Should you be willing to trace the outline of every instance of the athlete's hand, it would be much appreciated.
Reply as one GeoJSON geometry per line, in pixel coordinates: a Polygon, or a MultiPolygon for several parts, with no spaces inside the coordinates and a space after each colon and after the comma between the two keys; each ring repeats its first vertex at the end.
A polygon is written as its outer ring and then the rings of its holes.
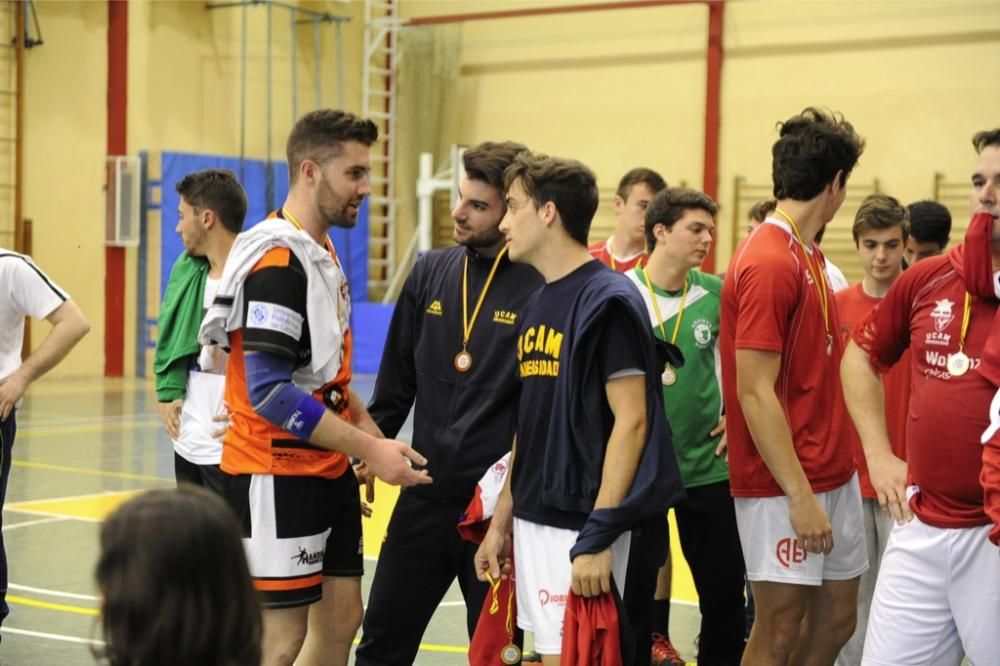
{"type": "Polygon", "coordinates": [[[413,470],[412,462],[422,466],[427,464],[427,460],[420,454],[403,442],[397,440],[383,439],[378,439],[367,456],[366,461],[373,474],[387,483],[405,487],[420,484],[428,484],[433,481],[426,470],[413,470]]]}
{"type": "Polygon", "coordinates": [[[168,434],[172,439],[177,440],[180,436],[180,418],[183,402],[182,398],[168,402],[158,402],[158,412],[168,434]]]}
{"type": "Polygon", "coordinates": [[[488,530],[474,557],[474,564],[477,577],[480,581],[487,581],[487,571],[494,581],[508,577],[511,571],[510,556],[512,549],[511,534],[502,534],[499,529],[495,529],[491,526],[488,530]]]}
{"type": "Polygon", "coordinates": [[[869,475],[872,485],[876,491],[880,507],[884,516],[895,520],[897,524],[902,525],[911,520],[913,516],[906,495],[907,463],[889,453],[874,456],[868,460],[869,475]]]}
{"type": "Polygon", "coordinates": [[[577,596],[586,597],[594,597],[604,593],[610,593],[611,586],[612,553],[610,548],[595,554],[585,554],[579,555],[572,561],[572,573],[571,586],[572,590],[577,596]]]}
{"type": "Polygon", "coordinates": [[[723,414],[718,424],[710,433],[710,437],[714,438],[721,433],[722,436],[715,450],[715,457],[724,456],[728,465],[728,452],[726,428],[726,420],[723,414]]]}
{"type": "Polygon", "coordinates": [[[29,381],[16,371],[0,381],[0,421],[6,421],[16,407],[17,403],[26,391],[29,381]]]}
{"type": "MultiPolygon", "coordinates": [[[[363,460],[353,466],[353,469],[357,477],[359,485],[366,485],[366,493],[365,498],[366,502],[371,503],[375,502],[375,476],[371,471],[366,462],[363,460]]],[[[371,513],[369,508],[368,516],[371,513]]]]}
{"type": "Polygon", "coordinates": [[[826,513],[813,493],[809,493],[797,499],[789,498],[789,519],[799,541],[803,548],[808,552],[820,554],[829,554],[834,546],[831,524],[826,513]]]}
{"type": "Polygon", "coordinates": [[[221,425],[211,432],[211,436],[216,439],[221,439],[227,433],[230,423],[230,415],[228,411],[224,409],[222,413],[213,416],[212,421],[221,425]]]}

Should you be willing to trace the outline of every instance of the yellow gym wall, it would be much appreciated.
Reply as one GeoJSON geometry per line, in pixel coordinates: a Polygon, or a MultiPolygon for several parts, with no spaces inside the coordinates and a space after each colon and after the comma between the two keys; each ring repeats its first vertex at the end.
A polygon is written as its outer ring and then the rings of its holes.
{"type": "MultiPolygon", "coordinates": [[[[717,269],[722,271],[732,249],[733,178],[741,174],[749,184],[770,185],[770,147],[777,137],[775,123],[813,104],[841,111],[869,141],[851,183],[859,198],[877,177],[883,190],[906,202],[931,197],[934,172],[943,172],[950,181],[966,181],[976,158],[969,140],[974,131],[998,124],[1000,68],[1000,2],[941,0],[846,2],[829,0],[751,0],[728,2],[725,10],[719,177],[720,226],[717,269]]],[[[605,237],[613,221],[607,194],[627,169],[640,164],[659,169],[671,184],[702,185],[707,9],[702,5],[683,5],[465,23],[462,27],[462,53],[454,141],[470,145],[486,139],[518,139],[534,149],[580,159],[596,171],[603,196],[591,239],[605,237]]],[[[488,11],[565,4],[580,4],[580,0],[546,0],[542,2],[447,0],[402,0],[400,10],[405,17],[488,11]]],[[[830,230],[825,246],[849,276],[859,276],[849,229],[858,202],[852,197],[830,230]]],[[[412,218],[401,219],[401,234],[408,238],[412,218]]]]}
{"type": "MultiPolygon", "coordinates": [[[[99,2],[35,2],[45,44],[28,50],[25,57],[23,216],[33,222],[33,255],[38,264],[77,301],[90,322],[91,332],[52,373],[59,376],[87,375],[98,376],[103,372],[104,316],[104,157],[106,149],[107,4],[99,2]]],[[[31,339],[36,347],[51,328],[47,323],[32,320],[31,339]]]]}
{"type": "MultiPolygon", "coordinates": [[[[26,52],[25,107],[24,217],[33,220],[33,254],[37,262],[80,303],[91,324],[91,333],[52,373],[57,376],[100,376],[103,371],[104,319],[104,165],[107,130],[107,2],[35,2],[45,43],[26,52]]],[[[166,150],[238,156],[240,144],[240,65],[241,9],[207,10],[202,1],[129,2],[128,91],[127,141],[129,153],[166,150]]],[[[257,160],[266,156],[266,52],[267,6],[248,8],[248,76],[246,124],[246,155],[257,160]]],[[[290,12],[276,7],[272,10],[272,158],[284,160],[284,140],[292,125],[290,12]]],[[[363,3],[299,2],[300,7],[352,16],[342,27],[345,107],[360,113],[363,3]]],[[[300,115],[315,108],[313,37],[311,24],[297,27],[297,111],[300,115]]],[[[125,376],[134,374],[137,252],[131,248],[126,252],[125,376]]],[[[338,106],[335,28],[327,23],[321,29],[323,106],[338,106]]],[[[148,280],[150,298],[159,294],[158,246],[159,220],[151,216],[148,280]]],[[[47,323],[32,323],[32,342],[36,347],[50,329],[47,323]]],[[[175,216],[169,213],[163,223],[175,225],[175,216]]],[[[151,315],[156,315],[156,300],[150,300],[151,315]]]]}

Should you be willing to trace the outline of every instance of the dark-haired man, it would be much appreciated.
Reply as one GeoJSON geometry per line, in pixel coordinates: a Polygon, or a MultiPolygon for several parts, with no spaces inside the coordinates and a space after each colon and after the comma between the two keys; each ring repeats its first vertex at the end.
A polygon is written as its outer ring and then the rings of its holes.
{"type": "Polygon", "coordinates": [[[921,260],[942,254],[948,243],[952,224],[951,214],[946,207],[935,201],[923,200],[911,204],[907,207],[909,222],[909,235],[907,239],[904,256],[907,265],[912,265],[921,260]]]}
{"type": "Polygon", "coordinates": [[[357,483],[348,456],[360,457],[379,478],[403,486],[431,482],[428,473],[411,469],[410,461],[423,465],[426,460],[402,442],[385,439],[350,386],[352,345],[348,283],[327,235],[332,226],[352,228],[369,187],[369,148],[377,139],[376,125],[346,112],[319,109],[304,116],[294,125],[287,142],[290,183],[287,199],[277,215],[238,237],[230,252],[215,302],[207,313],[200,334],[201,343],[227,344],[231,349],[226,372],[226,402],[232,420],[225,436],[221,468],[226,474],[224,496],[242,520],[248,563],[263,605],[263,664],[345,664],[362,615],[360,580],[362,574],[361,511],[357,483]]]}
{"type": "Polygon", "coordinates": [[[984,504],[984,485],[990,486],[988,470],[989,447],[984,453],[980,440],[989,442],[991,406],[1000,378],[987,343],[998,307],[989,272],[1000,270],[1000,245],[996,242],[1000,210],[1000,129],[975,134],[973,142],[979,157],[972,177],[971,208],[974,215],[965,242],[940,256],[919,261],[896,280],[880,304],[856,327],[842,363],[847,403],[865,451],[871,480],[883,512],[892,516],[897,524],[889,535],[871,607],[862,664],[958,664],[965,655],[973,664],[994,663],[1000,650],[1000,558],[988,539],[991,520],[984,504]],[[886,395],[879,377],[899,363],[906,349],[910,351],[911,388],[905,462],[894,453],[886,420],[886,395]]]}
{"type": "MultiPolygon", "coordinates": [[[[840,334],[846,347],[850,339],[851,332],[882,300],[902,272],[902,261],[907,235],[907,211],[895,198],[877,192],[866,197],[857,211],[852,230],[864,276],[859,283],[837,293],[835,298],[841,323],[840,334]]],[[[858,600],[858,617],[854,634],[842,650],[836,662],[838,666],[860,666],[871,604],[883,553],[892,527],[892,520],[881,513],[876,492],[872,485],[862,447],[852,423],[845,421],[845,427],[858,471],[861,491],[864,529],[869,568],[860,578],[858,600]]],[[[888,430],[893,454],[902,460],[906,459],[906,419],[909,407],[910,383],[909,361],[907,357],[882,378],[886,396],[888,430]]]]}
{"type": "Polygon", "coordinates": [[[775,212],[735,250],[722,290],[721,353],[730,463],[730,480],[746,567],[756,605],[756,618],[743,659],[743,664],[831,664],[854,630],[858,577],[867,567],[862,530],[860,496],[854,463],[842,429],[844,407],[838,368],[842,351],[837,310],[825,272],[825,259],[813,239],[832,219],[845,200],[847,180],[865,145],[848,121],[811,107],[780,125],[780,137],[772,148],[775,212]]]}
{"type": "Polygon", "coordinates": [[[209,169],[188,174],[174,186],[180,197],[176,229],[186,250],[173,265],[160,311],[154,369],[160,416],[174,446],[175,477],[178,483],[194,483],[221,493],[223,476],[219,468],[223,451],[217,418],[225,413],[224,404],[226,352],[218,346],[200,347],[198,333],[203,314],[214,300],[228,254],[237,235],[242,229],[247,209],[246,195],[234,174],[227,170],[209,169]]]}
{"type": "MultiPolygon", "coordinates": [[[[667,188],[656,195],[645,213],[649,262],[627,274],[642,294],[653,336],[678,346],[684,357],[683,368],[667,366],[662,375],[662,393],[687,497],[674,508],[682,550],[689,564],[698,594],[701,617],[698,663],[706,665],[738,664],[742,655],[745,633],[744,566],[729,483],[718,361],[718,347],[721,279],[697,270],[708,254],[716,228],[717,204],[704,193],[684,188],[667,188]]],[[[659,639],[654,636],[653,663],[658,666],[671,656],[657,651],[659,639]]]]}
{"type": "Polygon", "coordinates": [[[594,242],[588,248],[591,255],[614,270],[623,273],[645,263],[646,257],[644,222],[645,211],[653,197],[667,186],[661,175],[652,169],[641,167],[637,167],[626,173],[620,181],[614,199],[616,221],[613,235],[606,240],[594,242]]]}
{"type": "Polygon", "coordinates": [[[393,511],[381,549],[364,619],[362,640],[356,652],[357,664],[412,664],[428,622],[456,576],[466,602],[468,634],[472,637],[488,586],[476,578],[473,562],[476,546],[460,537],[455,522],[472,499],[478,479],[511,448],[520,386],[516,374],[515,344],[518,320],[530,295],[541,286],[541,276],[530,266],[510,262],[499,225],[506,211],[503,199],[503,172],[526,147],[512,142],[487,142],[465,151],[462,158],[464,173],[452,214],[456,246],[427,252],[413,267],[394,310],[369,411],[378,426],[389,436],[396,436],[415,404],[413,446],[430,460],[428,468],[436,483],[402,492],[393,511]],[[406,603],[399,603],[399,590],[408,589],[406,603]]]}
{"type": "Polygon", "coordinates": [[[609,270],[590,256],[585,242],[599,201],[594,173],[578,162],[522,153],[505,173],[507,215],[501,224],[511,259],[536,267],[547,283],[532,297],[518,321],[517,353],[522,389],[517,416],[517,439],[512,471],[475,561],[481,579],[499,576],[513,536],[517,572],[518,626],[534,633],[535,648],[546,664],[559,664],[563,643],[562,628],[569,590],[582,597],[596,597],[624,587],[631,530],[642,524],[644,545],[656,567],[664,561],[666,547],[665,512],[683,493],[662,405],[656,355],[640,295],[626,277],[609,270]]]}

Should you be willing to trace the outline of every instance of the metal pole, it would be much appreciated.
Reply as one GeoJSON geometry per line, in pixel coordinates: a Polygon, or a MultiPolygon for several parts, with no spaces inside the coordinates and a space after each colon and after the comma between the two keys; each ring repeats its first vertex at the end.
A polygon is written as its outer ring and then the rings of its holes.
{"type": "Polygon", "coordinates": [[[344,72],[344,67],[342,49],[342,39],[341,22],[335,23],[335,29],[337,68],[338,98],[338,108],[344,111],[345,107],[344,72]]]}
{"type": "Polygon", "coordinates": [[[244,182],[244,170],[246,135],[246,101],[247,79],[247,33],[248,7],[246,2],[243,2],[241,12],[242,12],[241,23],[242,32],[241,39],[241,75],[240,100],[240,180],[244,182]]]}
{"type": "Polygon", "coordinates": [[[291,106],[292,124],[296,122],[298,116],[297,111],[297,13],[297,9],[293,8],[290,12],[291,17],[290,22],[291,34],[290,38],[291,50],[291,106]]]}
{"type": "Polygon", "coordinates": [[[268,3],[267,7],[266,56],[266,137],[265,176],[266,180],[265,197],[265,210],[269,211],[274,209],[274,188],[271,157],[272,141],[271,137],[272,131],[272,31],[273,27],[272,14],[272,4],[268,3]]]}
{"type": "Polygon", "coordinates": [[[319,27],[319,19],[313,18],[313,44],[314,56],[315,78],[315,109],[322,109],[321,80],[321,51],[319,27]]]}

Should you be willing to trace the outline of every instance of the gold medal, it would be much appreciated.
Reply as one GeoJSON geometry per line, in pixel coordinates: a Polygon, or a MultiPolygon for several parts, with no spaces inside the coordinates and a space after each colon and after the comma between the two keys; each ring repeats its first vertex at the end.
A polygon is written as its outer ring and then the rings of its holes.
{"type": "Polygon", "coordinates": [[[503,648],[501,652],[501,661],[505,664],[509,665],[518,664],[521,662],[521,651],[515,644],[511,643],[503,648]]]}
{"type": "Polygon", "coordinates": [[[675,384],[677,379],[676,373],[668,364],[665,368],[661,376],[661,381],[664,386],[671,386],[675,384]]]}
{"type": "Polygon", "coordinates": [[[459,372],[464,373],[468,372],[472,366],[472,355],[467,350],[463,350],[454,357],[454,366],[459,372]]]}
{"type": "Polygon", "coordinates": [[[947,368],[949,373],[953,376],[960,376],[965,374],[971,367],[971,361],[969,357],[961,351],[957,352],[957,353],[949,355],[947,362],[947,368]]]}

